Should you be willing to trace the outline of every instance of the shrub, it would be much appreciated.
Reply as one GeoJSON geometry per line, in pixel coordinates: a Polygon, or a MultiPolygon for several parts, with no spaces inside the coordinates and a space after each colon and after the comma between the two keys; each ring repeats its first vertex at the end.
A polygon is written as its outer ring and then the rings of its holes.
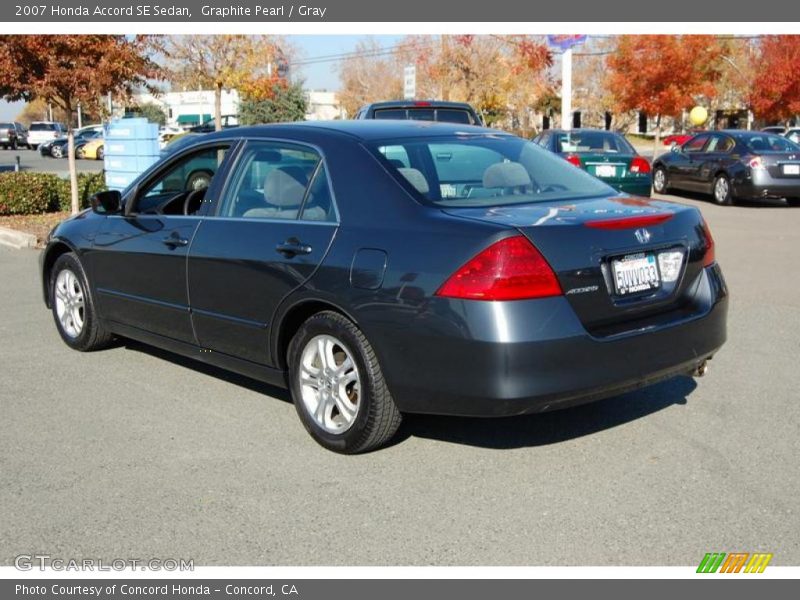
{"type": "MultiPolygon", "coordinates": [[[[18,172],[0,173],[0,215],[33,214],[55,211],[69,211],[71,207],[70,183],[68,179],[63,179],[54,174],[29,172],[18,172]]],[[[100,173],[82,173],[78,175],[79,208],[88,208],[91,196],[95,193],[106,189],[104,174],[100,173]]]]}
{"type": "Polygon", "coordinates": [[[29,214],[42,213],[56,209],[59,204],[57,195],[58,191],[59,177],[53,174],[21,172],[0,173],[0,215],[29,214]]]}
{"type": "MultiPolygon", "coordinates": [[[[82,173],[78,174],[78,185],[79,207],[81,209],[89,207],[91,196],[96,193],[107,189],[103,172],[97,173],[82,173]]],[[[71,201],[70,184],[69,179],[59,179],[57,191],[58,205],[57,210],[66,211],[71,210],[71,201]]]]}

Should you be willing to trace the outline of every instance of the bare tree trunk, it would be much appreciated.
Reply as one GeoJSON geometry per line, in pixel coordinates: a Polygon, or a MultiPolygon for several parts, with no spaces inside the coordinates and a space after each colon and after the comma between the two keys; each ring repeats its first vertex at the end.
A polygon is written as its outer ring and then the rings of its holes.
{"type": "MultiPolygon", "coordinates": [[[[80,211],[77,176],[77,167],[75,157],[75,148],[74,131],[72,121],[73,114],[70,107],[67,111],[68,164],[70,183],[71,205],[71,214],[76,214],[80,211]]],[[[72,106],[68,101],[67,106],[72,106]]]]}
{"type": "Polygon", "coordinates": [[[218,83],[215,87],[214,110],[215,127],[215,131],[222,131],[222,116],[221,111],[222,89],[222,85],[218,83]]]}
{"type": "Polygon", "coordinates": [[[659,113],[656,117],[656,127],[654,143],[653,154],[653,160],[657,157],[659,153],[661,133],[661,116],[659,113]]]}

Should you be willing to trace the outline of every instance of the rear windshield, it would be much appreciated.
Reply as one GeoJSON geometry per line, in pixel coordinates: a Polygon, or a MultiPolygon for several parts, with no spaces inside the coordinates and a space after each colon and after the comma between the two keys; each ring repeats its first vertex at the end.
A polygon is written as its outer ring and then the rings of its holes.
{"type": "Polygon", "coordinates": [[[635,152],[631,145],[622,137],[612,133],[597,131],[589,132],[567,132],[556,135],[556,152],[583,153],[622,153],[629,154],[635,152]]]}
{"type": "Polygon", "coordinates": [[[555,154],[523,139],[507,135],[481,134],[447,137],[388,140],[374,143],[372,149],[403,186],[424,202],[445,207],[499,206],[534,202],[568,200],[615,194],[613,189],[555,154]]]}
{"type": "Polygon", "coordinates": [[[409,120],[432,121],[466,124],[477,124],[470,111],[464,109],[448,108],[414,107],[409,108],[396,108],[378,109],[374,111],[374,119],[390,119],[409,120]]]}
{"type": "Polygon", "coordinates": [[[747,148],[754,153],[768,153],[772,152],[779,153],[800,151],[800,146],[781,136],[770,134],[758,133],[742,136],[742,140],[747,148]]]}
{"type": "Polygon", "coordinates": [[[56,131],[56,125],[52,123],[33,123],[30,127],[30,131],[56,131]]]}

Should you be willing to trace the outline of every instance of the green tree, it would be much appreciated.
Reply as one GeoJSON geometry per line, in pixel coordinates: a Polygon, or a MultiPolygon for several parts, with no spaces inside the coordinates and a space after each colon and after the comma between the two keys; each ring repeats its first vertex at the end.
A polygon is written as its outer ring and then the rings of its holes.
{"type": "Polygon", "coordinates": [[[153,103],[145,103],[138,105],[133,105],[126,108],[126,116],[145,118],[150,122],[158,124],[160,126],[164,126],[167,121],[167,114],[161,106],[153,103]]]}
{"type": "Polygon", "coordinates": [[[307,107],[307,101],[301,83],[289,83],[282,80],[269,81],[267,88],[260,93],[244,93],[239,106],[239,122],[245,125],[299,121],[304,120],[307,107]]]}

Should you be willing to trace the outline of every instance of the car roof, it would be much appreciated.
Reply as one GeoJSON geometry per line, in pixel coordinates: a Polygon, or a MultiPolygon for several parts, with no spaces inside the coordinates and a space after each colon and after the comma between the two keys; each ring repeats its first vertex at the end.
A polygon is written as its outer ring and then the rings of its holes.
{"type": "Polygon", "coordinates": [[[332,121],[309,121],[292,123],[249,126],[244,126],[198,136],[198,142],[217,138],[246,137],[267,137],[274,136],[290,138],[295,134],[306,137],[310,134],[317,134],[321,136],[342,136],[364,141],[369,141],[394,138],[437,137],[450,137],[461,134],[488,134],[512,137],[509,133],[493,129],[469,125],[430,121],[402,120],[336,120],[332,121]]]}
{"type": "Polygon", "coordinates": [[[385,101],[370,103],[361,108],[367,109],[402,108],[450,108],[475,110],[469,103],[461,102],[444,101],[434,100],[395,100],[393,101],[385,101]]]}
{"type": "Polygon", "coordinates": [[[617,132],[603,129],[595,128],[574,128],[569,130],[561,129],[550,129],[542,131],[542,133],[604,133],[614,135],[623,135],[617,132]]]}

